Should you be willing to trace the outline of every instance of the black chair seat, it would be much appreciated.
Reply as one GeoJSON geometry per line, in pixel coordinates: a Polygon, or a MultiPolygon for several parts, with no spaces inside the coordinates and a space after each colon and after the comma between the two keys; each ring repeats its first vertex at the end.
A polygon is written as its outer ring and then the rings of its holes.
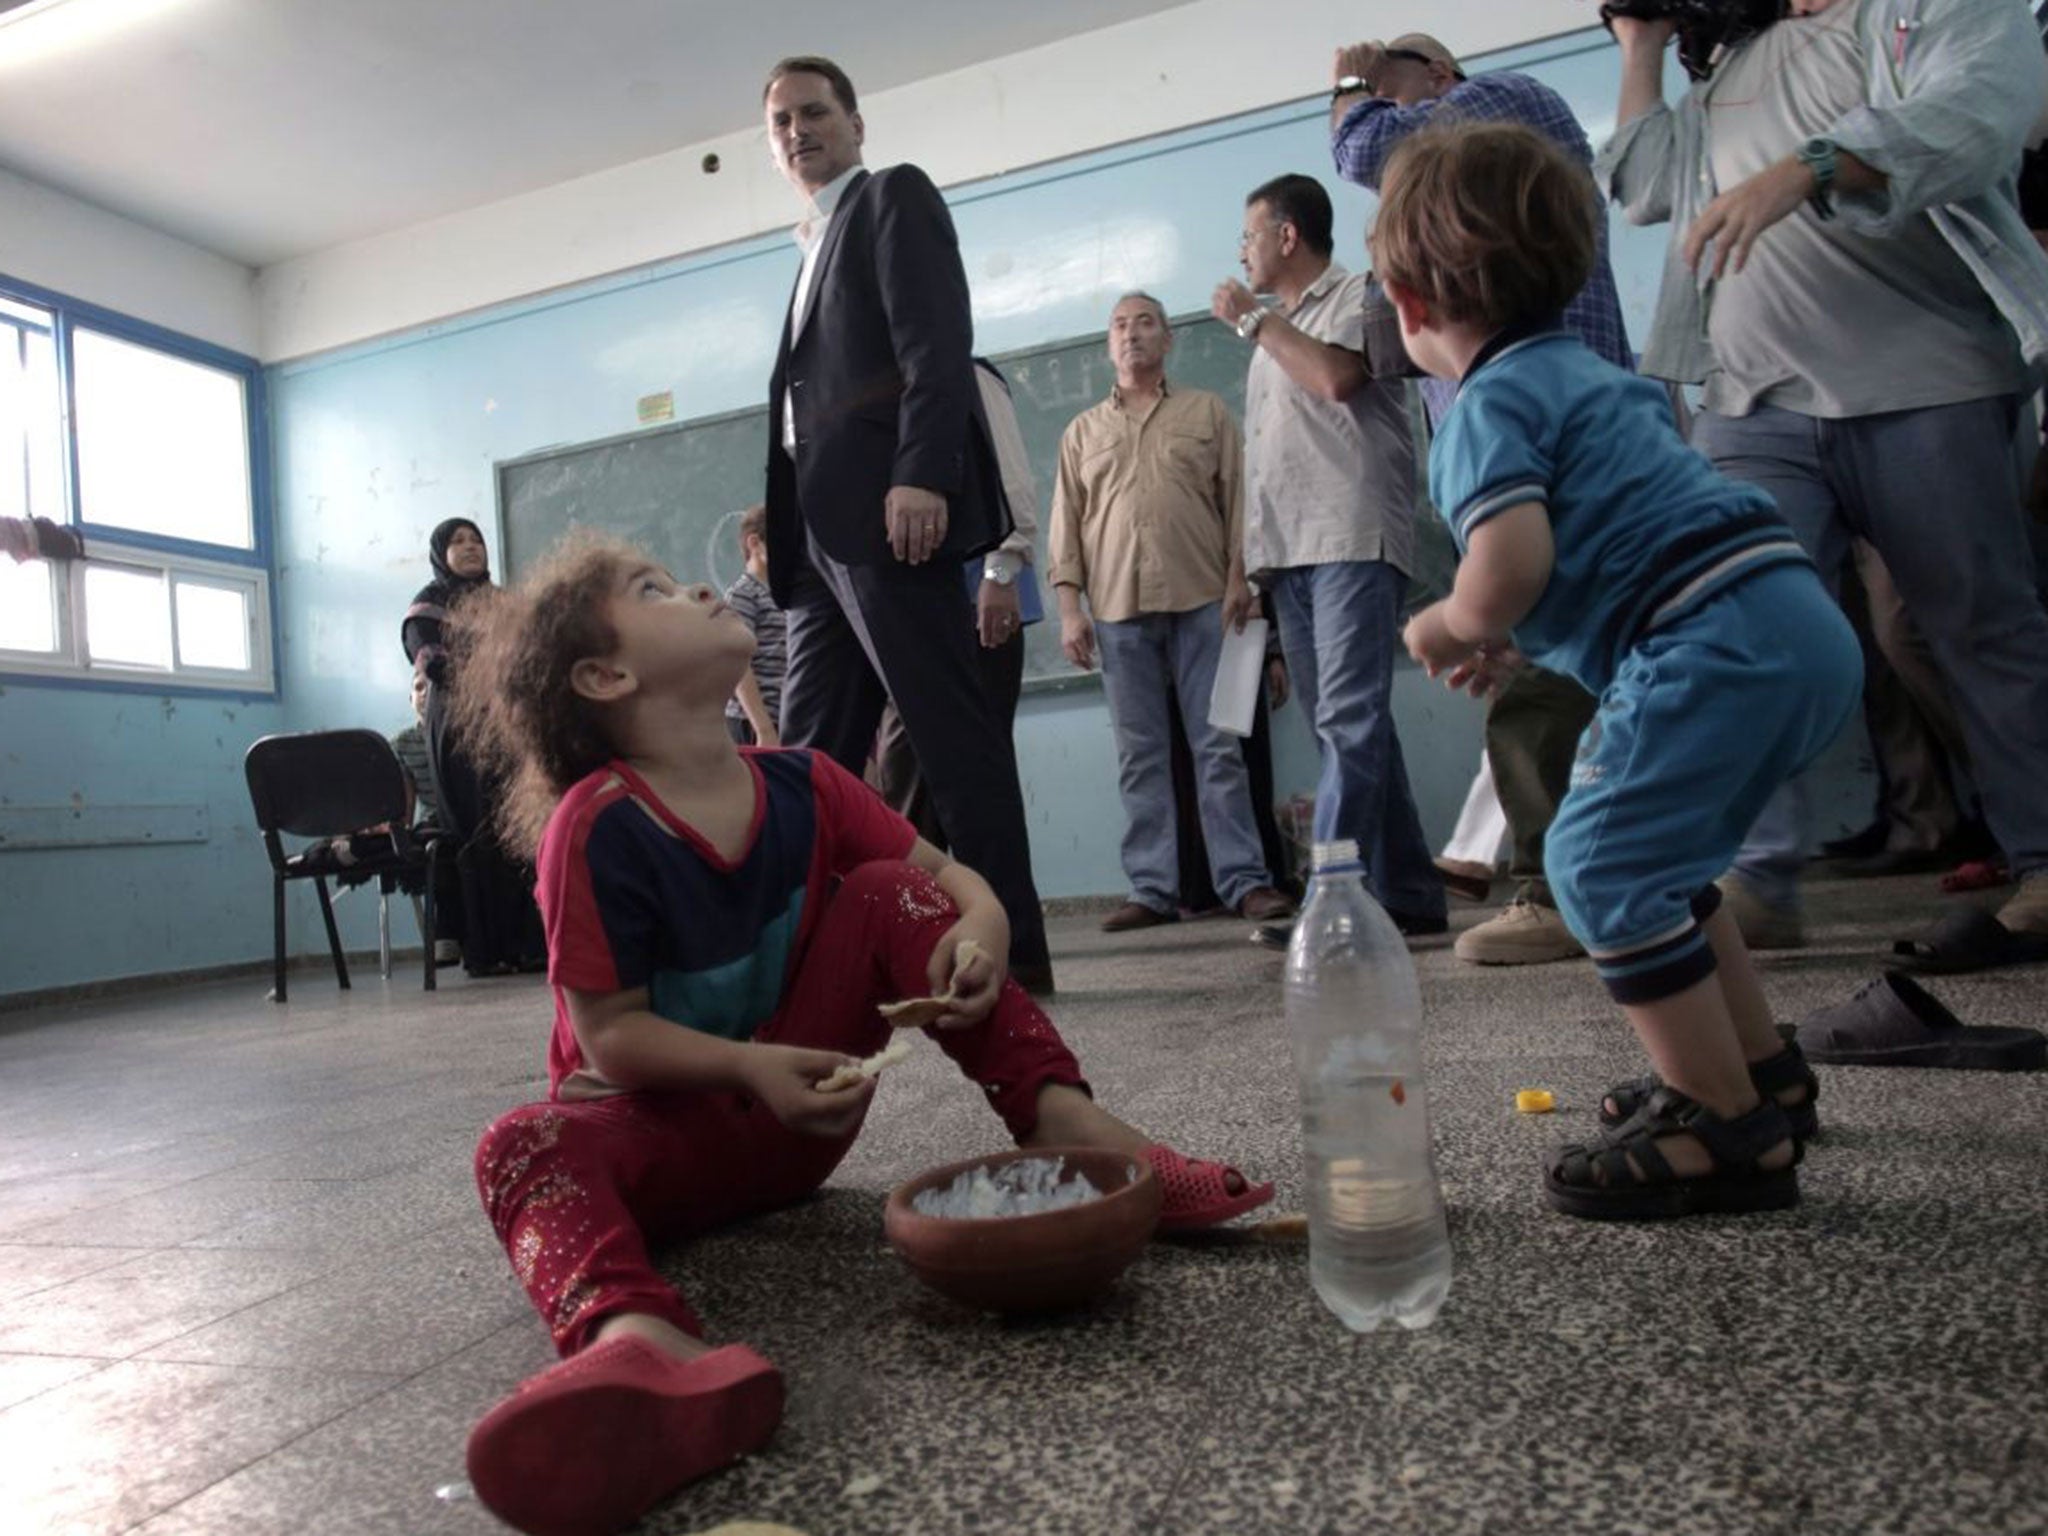
{"type": "Polygon", "coordinates": [[[258,825],[273,869],[274,955],[274,1001],[286,1001],[285,884],[294,879],[313,879],[340,988],[351,986],[326,883],[333,878],[343,889],[377,880],[387,894],[396,888],[423,897],[424,988],[436,989],[433,935],[435,873],[441,862],[454,856],[455,839],[431,829],[406,829],[407,787],[404,771],[388,742],[374,731],[354,729],[269,736],[254,742],[245,758],[245,772],[258,825]],[[285,848],[284,835],[314,840],[292,851],[285,848]]]}

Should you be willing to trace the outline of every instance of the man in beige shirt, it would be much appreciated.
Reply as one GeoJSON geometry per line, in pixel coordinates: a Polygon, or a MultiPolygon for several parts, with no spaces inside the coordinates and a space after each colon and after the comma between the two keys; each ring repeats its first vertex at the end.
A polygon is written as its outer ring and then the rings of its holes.
{"type": "MultiPolygon", "coordinates": [[[[1349,273],[1333,259],[1333,208],[1325,188],[1308,176],[1285,174],[1249,193],[1239,250],[1247,283],[1227,280],[1215,291],[1212,312],[1255,347],[1248,372],[1244,568],[1274,602],[1290,677],[1317,733],[1322,755],[1314,818],[1315,841],[1354,840],[1365,860],[1373,892],[1404,933],[1442,933],[1447,927],[1444,889],[1419,823],[1391,710],[1393,670],[1414,544],[1415,449],[1402,380],[1373,377],[1365,356],[1367,303],[1379,296],[1365,273],[1349,273]],[[1255,294],[1271,295],[1274,307],[1263,308],[1255,294]]],[[[1253,608],[1248,594],[1240,611],[1226,605],[1226,621],[1241,625],[1253,608]]],[[[1285,930],[1276,925],[1265,938],[1285,944],[1285,930]]]]}
{"type": "Polygon", "coordinates": [[[1226,904],[1252,921],[1275,921],[1293,910],[1263,864],[1242,753],[1235,738],[1209,724],[1209,706],[1222,642],[1225,593],[1242,594],[1242,448],[1239,430],[1219,398],[1201,390],[1169,388],[1164,372],[1173,337],[1158,299],[1136,292],[1119,299],[1109,323],[1109,354],[1118,378],[1109,398],[1076,418],[1062,437],[1051,520],[1049,576],[1059,597],[1063,650],[1077,667],[1101,667],[1119,758],[1119,786],[1127,821],[1121,849],[1131,897],[1101,925],[1111,933],[1176,921],[1178,874],[1170,758],[1169,695],[1177,697],[1196,770],[1200,819],[1215,888],[1226,904]]]}

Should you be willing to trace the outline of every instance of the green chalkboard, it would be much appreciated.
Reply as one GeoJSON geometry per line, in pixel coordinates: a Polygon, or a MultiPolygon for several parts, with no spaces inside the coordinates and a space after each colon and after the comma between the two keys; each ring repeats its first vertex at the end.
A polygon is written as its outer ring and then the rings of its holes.
{"type": "Polygon", "coordinates": [[[741,569],[737,524],[741,509],[761,499],[767,451],[767,415],[765,407],[637,431],[588,443],[545,450],[495,465],[504,564],[509,579],[516,580],[570,528],[587,526],[614,533],[637,544],[681,578],[729,585],[741,569]]]}
{"type": "MultiPolygon", "coordinates": [[[[740,572],[737,526],[739,510],[761,498],[768,431],[766,406],[637,431],[607,439],[537,452],[496,465],[504,567],[514,580],[570,526],[588,525],[614,532],[641,545],[680,577],[729,584],[740,572]]],[[[1038,488],[1041,558],[1061,435],[1075,416],[1106,397],[1115,378],[1102,333],[994,357],[1009,381],[1038,488]]],[[[1250,347],[1210,316],[1176,318],[1169,376],[1182,385],[1211,390],[1241,419],[1250,347]]],[[[1447,532],[1419,498],[1417,524],[1417,596],[1447,591],[1454,557],[1447,532]]],[[[1056,617],[1027,631],[1027,681],[1076,676],[1060,652],[1056,617]]],[[[1411,409],[1420,432],[1421,412],[1411,388],[1411,409]]]]}

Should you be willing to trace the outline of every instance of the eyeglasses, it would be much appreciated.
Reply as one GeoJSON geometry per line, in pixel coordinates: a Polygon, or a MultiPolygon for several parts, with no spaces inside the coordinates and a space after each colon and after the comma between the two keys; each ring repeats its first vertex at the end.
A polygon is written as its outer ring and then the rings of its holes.
{"type": "Polygon", "coordinates": [[[1240,252],[1249,248],[1257,239],[1260,234],[1271,231],[1276,231],[1281,228],[1284,221],[1276,221],[1264,225],[1254,230],[1246,230],[1241,232],[1238,248],[1240,252]]]}
{"type": "Polygon", "coordinates": [[[1386,49],[1381,52],[1384,58],[1392,60],[1404,60],[1426,66],[1434,62],[1429,56],[1409,49],[1386,49]]]}

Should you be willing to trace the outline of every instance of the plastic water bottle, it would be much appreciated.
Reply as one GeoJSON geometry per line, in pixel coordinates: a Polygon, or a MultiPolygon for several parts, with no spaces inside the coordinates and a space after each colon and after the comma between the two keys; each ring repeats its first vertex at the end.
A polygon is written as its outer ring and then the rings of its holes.
{"type": "Polygon", "coordinates": [[[1419,996],[1412,961],[1398,929],[1366,889],[1356,844],[1347,841],[1316,844],[1310,896],[1291,937],[1285,972],[1285,1008],[1299,1076],[1309,1210],[1311,1279],[1318,1296],[1349,1329],[1368,1333],[1390,1318],[1408,1329],[1423,1328],[1434,1319],[1451,1286],[1452,1262],[1442,1198],[1433,1160],[1427,1090],[1422,1075],[1419,996]]]}

